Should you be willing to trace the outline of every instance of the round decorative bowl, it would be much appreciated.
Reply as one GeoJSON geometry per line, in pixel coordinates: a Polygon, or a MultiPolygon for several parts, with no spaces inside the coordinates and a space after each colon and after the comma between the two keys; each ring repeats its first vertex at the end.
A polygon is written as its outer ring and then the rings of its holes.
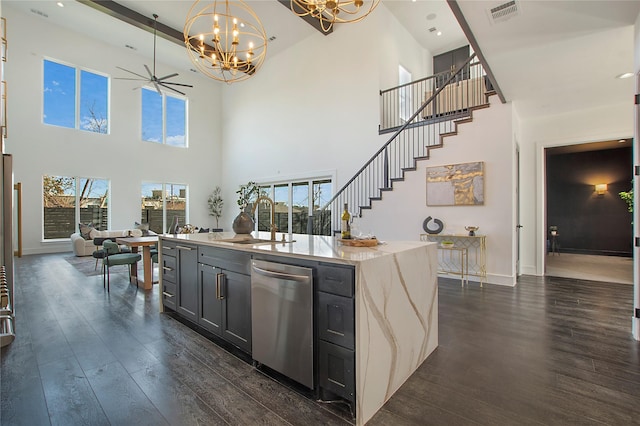
{"type": "Polygon", "coordinates": [[[450,248],[454,247],[454,242],[450,241],[442,241],[440,244],[442,248],[450,248]]]}

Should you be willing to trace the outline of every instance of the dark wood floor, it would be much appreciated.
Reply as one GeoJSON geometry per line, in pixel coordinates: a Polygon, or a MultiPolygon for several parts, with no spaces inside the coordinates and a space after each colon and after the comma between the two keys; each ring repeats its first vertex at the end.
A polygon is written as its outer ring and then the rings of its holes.
{"type": "MultiPolygon", "coordinates": [[[[1,351],[1,425],[143,425],[290,424],[294,425],[347,424],[343,407],[313,402],[277,383],[167,315],[158,315],[158,288],[146,293],[127,284],[123,275],[112,276],[110,295],[103,292],[100,276],[86,277],[64,260],[64,255],[37,255],[17,259],[16,320],[18,339],[1,351]]],[[[440,320],[440,346],[369,423],[373,425],[495,425],[640,424],[640,343],[631,339],[632,286],[552,278],[523,277],[516,288],[487,285],[481,289],[475,284],[463,289],[456,281],[442,281],[439,286],[440,320]]]]}

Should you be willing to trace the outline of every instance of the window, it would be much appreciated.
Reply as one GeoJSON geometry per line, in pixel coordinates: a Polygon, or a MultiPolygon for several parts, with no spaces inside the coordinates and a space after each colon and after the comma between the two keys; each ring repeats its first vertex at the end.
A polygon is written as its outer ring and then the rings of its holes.
{"type": "MultiPolygon", "coordinates": [[[[406,85],[408,86],[401,87],[399,91],[399,114],[401,120],[406,121],[410,118],[413,113],[411,106],[412,104],[412,98],[411,85],[406,85]]],[[[412,79],[411,73],[405,68],[401,65],[399,65],[399,86],[411,83],[412,79]]]]}
{"type": "Polygon", "coordinates": [[[160,95],[156,90],[142,88],[142,138],[144,141],[160,143],[178,147],[187,147],[186,130],[187,104],[186,99],[170,95],[164,94],[160,95]]]}
{"type": "Polygon", "coordinates": [[[44,60],[43,101],[43,123],[51,125],[84,130],[99,133],[108,133],[108,108],[109,77],[49,60],[44,60]]]}
{"type": "MultiPolygon", "coordinates": [[[[271,185],[262,185],[259,192],[268,196],[275,201],[275,217],[274,221],[280,232],[307,234],[311,225],[311,233],[317,235],[331,235],[330,210],[319,212],[320,208],[324,207],[332,197],[332,179],[311,179],[278,183],[271,185]],[[310,212],[313,217],[311,224],[309,222],[310,212]]],[[[258,231],[269,231],[269,226],[271,222],[271,211],[268,203],[260,203],[256,211],[258,231]]]]}
{"type": "Polygon", "coordinates": [[[157,233],[166,233],[173,222],[175,216],[178,218],[178,222],[181,226],[188,223],[187,210],[187,185],[164,183],[143,183],[142,188],[141,223],[149,223],[149,229],[157,233]]]}
{"type": "Polygon", "coordinates": [[[98,230],[108,230],[109,216],[109,181],[101,179],[77,177],[54,176],[44,175],[43,180],[43,236],[44,240],[53,239],[69,238],[71,234],[78,231],[78,223],[91,224],[98,230]]]}

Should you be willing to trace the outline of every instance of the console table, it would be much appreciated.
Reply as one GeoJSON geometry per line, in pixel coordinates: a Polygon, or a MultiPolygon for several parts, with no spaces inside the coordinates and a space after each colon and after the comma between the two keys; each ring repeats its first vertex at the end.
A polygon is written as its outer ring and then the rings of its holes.
{"type": "Polygon", "coordinates": [[[480,235],[471,236],[463,234],[420,234],[420,239],[424,241],[429,241],[438,243],[438,265],[439,273],[456,275],[460,275],[462,284],[467,281],[469,276],[474,276],[479,278],[481,287],[486,280],[486,235],[480,235]],[[455,244],[451,247],[442,247],[441,241],[450,241],[455,244]],[[458,252],[459,256],[453,255],[453,252],[458,252]]]}

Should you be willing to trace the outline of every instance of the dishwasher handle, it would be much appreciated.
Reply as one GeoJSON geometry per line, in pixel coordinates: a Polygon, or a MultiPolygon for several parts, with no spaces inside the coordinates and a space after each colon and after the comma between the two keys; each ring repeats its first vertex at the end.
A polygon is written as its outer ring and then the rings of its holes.
{"type": "Polygon", "coordinates": [[[300,282],[309,281],[309,276],[285,273],[260,268],[252,264],[252,268],[254,272],[260,275],[266,276],[268,277],[280,279],[300,282]]]}

